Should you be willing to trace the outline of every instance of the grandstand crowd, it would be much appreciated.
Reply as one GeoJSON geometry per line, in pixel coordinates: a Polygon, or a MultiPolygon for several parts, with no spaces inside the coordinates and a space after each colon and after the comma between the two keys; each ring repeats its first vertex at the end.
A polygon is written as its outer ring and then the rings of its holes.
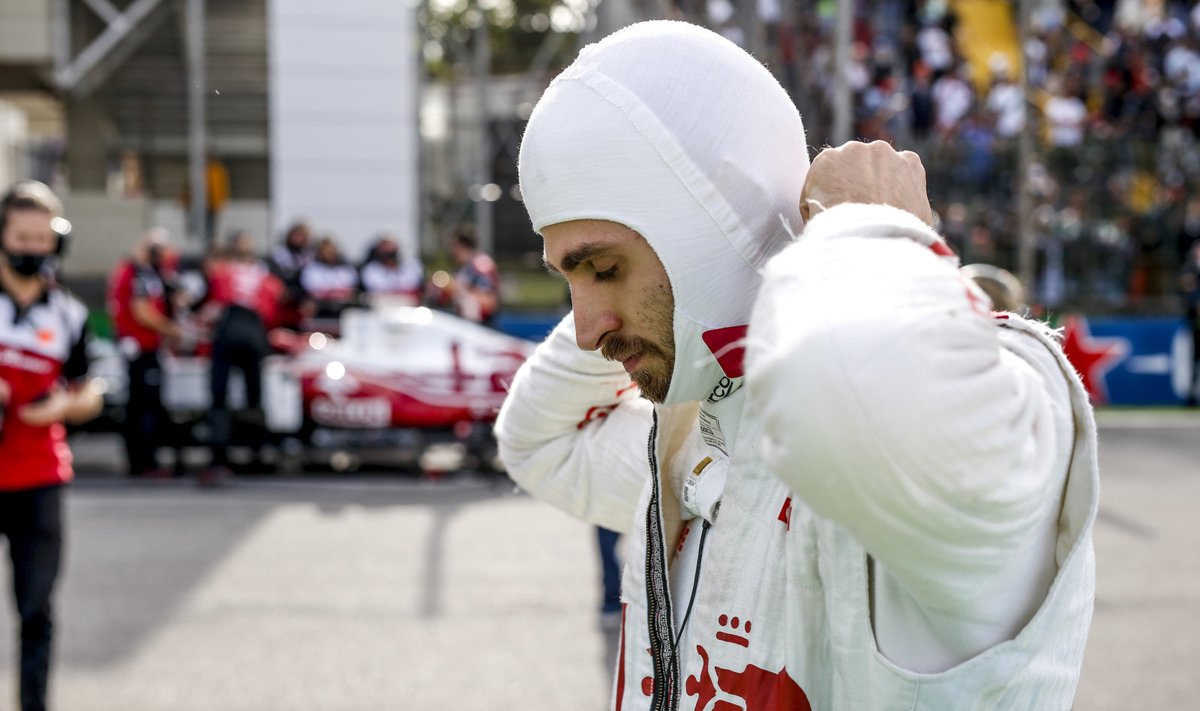
{"type": "MultiPolygon", "coordinates": [[[[882,139],[919,152],[928,170],[931,197],[944,232],[966,262],[989,262],[1015,271],[1017,255],[1016,179],[1018,146],[1025,119],[1017,56],[1028,61],[1029,102],[1036,157],[1031,173],[1037,253],[1036,305],[1049,311],[1068,307],[1107,311],[1175,311],[1180,269],[1200,232],[1200,2],[1129,3],[1112,1],[1037,3],[1023,47],[971,63],[964,54],[964,14],[980,3],[899,0],[856,4],[850,67],[844,68],[854,95],[854,138],[882,139]]],[[[783,81],[799,102],[819,96],[811,125],[828,125],[835,72],[833,42],[836,3],[817,2],[816,13],[796,16],[793,26],[773,25],[771,52],[783,81]]]]}

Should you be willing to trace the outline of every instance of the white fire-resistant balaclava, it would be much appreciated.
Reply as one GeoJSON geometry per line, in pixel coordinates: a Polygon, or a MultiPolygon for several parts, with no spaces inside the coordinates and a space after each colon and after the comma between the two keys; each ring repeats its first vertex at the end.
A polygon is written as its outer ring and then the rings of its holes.
{"type": "Polygon", "coordinates": [[[675,298],[674,327],[676,358],[666,404],[702,400],[737,387],[741,374],[742,340],[760,282],[760,267],[791,240],[785,224],[798,231],[802,223],[797,206],[809,163],[801,117],[783,89],[763,66],[735,44],[708,30],[681,22],[653,21],[633,25],[583,49],[577,59],[553,81],[536,106],[524,134],[519,161],[521,191],[535,230],[570,220],[597,219],[620,223],[640,233],[657,253],[670,280],[675,298]]]}

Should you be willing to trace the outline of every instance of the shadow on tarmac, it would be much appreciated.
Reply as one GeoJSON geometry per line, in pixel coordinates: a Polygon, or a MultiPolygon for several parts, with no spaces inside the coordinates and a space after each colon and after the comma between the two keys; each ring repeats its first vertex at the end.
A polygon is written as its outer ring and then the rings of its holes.
{"type": "MultiPolygon", "coordinates": [[[[66,564],[60,586],[86,591],[87,595],[73,595],[71,605],[59,607],[61,663],[74,667],[101,668],[119,664],[138,651],[175,613],[220,564],[279,507],[305,503],[324,516],[335,516],[350,508],[379,510],[394,507],[422,507],[434,513],[422,563],[422,586],[417,611],[423,619],[439,616],[444,585],[445,535],[453,517],[474,504],[512,497],[516,489],[504,475],[455,472],[436,482],[413,477],[244,477],[218,489],[199,489],[191,479],[144,482],[106,476],[90,476],[84,471],[69,492],[66,564]],[[75,529],[88,531],[86,536],[72,535],[75,529]]],[[[0,616],[0,640],[15,634],[11,616],[0,616]]],[[[10,649],[0,650],[0,668],[11,666],[10,649]]]]}

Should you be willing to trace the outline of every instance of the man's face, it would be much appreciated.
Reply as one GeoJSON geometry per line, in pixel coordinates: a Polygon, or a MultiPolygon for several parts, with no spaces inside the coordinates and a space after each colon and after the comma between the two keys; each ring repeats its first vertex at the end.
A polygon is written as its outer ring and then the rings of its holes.
{"type": "Polygon", "coordinates": [[[50,255],[55,251],[57,237],[51,228],[53,218],[49,213],[36,209],[10,209],[7,214],[4,232],[0,239],[0,243],[5,251],[11,254],[50,255]]]}
{"type": "Polygon", "coordinates": [[[318,249],[317,257],[319,261],[328,264],[332,264],[336,262],[338,258],[338,251],[336,245],[330,242],[322,242],[318,249]]]}
{"type": "Polygon", "coordinates": [[[376,257],[378,261],[388,265],[394,265],[398,260],[398,246],[392,239],[382,239],[376,247],[376,257]]]}
{"type": "Polygon", "coordinates": [[[286,235],[285,241],[289,250],[294,253],[300,253],[307,249],[310,239],[310,235],[306,227],[301,226],[294,229],[286,235]]]}
{"type": "Polygon", "coordinates": [[[562,275],[570,287],[578,345],[583,350],[600,350],[605,358],[622,363],[645,397],[654,402],[664,402],[670,385],[675,359],[673,328],[674,299],[669,279],[656,253],[640,234],[623,225],[602,220],[578,220],[551,225],[543,229],[545,261],[549,269],[562,275]]]}
{"type": "Polygon", "coordinates": [[[254,243],[253,237],[248,234],[240,233],[233,238],[231,246],[232,253],[239,259],[245,261],[253,261],[256,255],[256,247],[254,243]]]}

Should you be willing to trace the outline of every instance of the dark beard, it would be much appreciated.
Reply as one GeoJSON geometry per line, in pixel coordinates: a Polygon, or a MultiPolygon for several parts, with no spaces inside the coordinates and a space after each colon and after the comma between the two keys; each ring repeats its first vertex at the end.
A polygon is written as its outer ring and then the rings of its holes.
{"type": "Polygon", "coordinates": [[[633,375],[632,379],[638,386],[643,397],[652,402],[660,404],[665,402],[671,382],[669,373],[664,376],[648,368],[643,368],[633,375]]]}
{"type": "Polygon", "coordinates": [[[640,355],[644,358],[641,367],[630,377],[638,386],[643,397],[653,402],[660,403],[664,402],[670,385],[673,366],[673,357],[668,357],[662,349],[638,337],[626,338],[613,336],[606,340],[601,350],[602,355],[607,359],[616,362],[622,362],[631,357],[640,355]],[[667,372],[661,372],[660,365],[665,365],[667,372]]]}

